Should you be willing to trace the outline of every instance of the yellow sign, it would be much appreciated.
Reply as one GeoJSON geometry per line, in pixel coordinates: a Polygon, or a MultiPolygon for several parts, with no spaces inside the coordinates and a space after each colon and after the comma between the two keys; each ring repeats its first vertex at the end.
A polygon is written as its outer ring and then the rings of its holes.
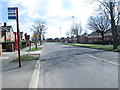
{"type": "Polygon", "coordinates": [[[38,35],[39,34],[34,34],[34,37],[37,37],[38,35]]]}

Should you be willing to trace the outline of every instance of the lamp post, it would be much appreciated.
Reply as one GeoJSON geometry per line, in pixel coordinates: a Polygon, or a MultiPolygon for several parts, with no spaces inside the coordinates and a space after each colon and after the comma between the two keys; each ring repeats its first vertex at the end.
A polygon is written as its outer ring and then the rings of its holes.
{"type": "Polygon", "coordinates": [[[73,29],[74,27],[74,16],[72,16],[73,20],[73,29]]]}
{"type": "MultiPolygon", "coordinates": [[[[73,20],[73,31],[74,29],[74,16],[72,16],[73,20]]],[[[73,41],[73,35],[72,37],[72,43],[73,41]]]]}
{"type": "Polygon", "coordinates": [[[60,31],[60,39],[61,37],[61,27],[59,27],[60,31]]]}
{"type": "Polygon", "coordinates": [[[60,31],[60,43],[61,41],[61,27],[59,27],[60,31]]]}

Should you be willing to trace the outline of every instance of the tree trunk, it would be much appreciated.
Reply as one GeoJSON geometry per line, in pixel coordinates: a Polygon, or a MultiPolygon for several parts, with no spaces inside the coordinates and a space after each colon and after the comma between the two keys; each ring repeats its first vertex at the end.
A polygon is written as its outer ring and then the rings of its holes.
{"type": "Polygon", "coordinates": [[[42,41],[41,38],[42,32],[41,34],[42,30],[40,30],[40,34],[39,37],[40,41],[40,45],[42,45],[42,41]]]}
{"type": "Polygon", "coordinates": [[[77,34],[77,43],[79,43],[79,36],[77,34]]]}
{"type": "Polygon", "coordinates": [[[117,49],[118,44],[118,40],[117,29],[115,25],[115,21],[113,11],[114,13],[113,8],[114,8],[112,4],[112,2],[110,2],[110,11],[111,23],[112,34],[113,42],[113,49],[117,49]]]}
{"type": "Polygon", "coordinates": [[[73,41],[74,37],[72,35],[72,44],[74,40],[73,41]]]}
{"type": "Polygon", "coordinates": [[[101,31],[102,41],[102,45],[105,45],[104,36],[104,31],[101,31]]]}

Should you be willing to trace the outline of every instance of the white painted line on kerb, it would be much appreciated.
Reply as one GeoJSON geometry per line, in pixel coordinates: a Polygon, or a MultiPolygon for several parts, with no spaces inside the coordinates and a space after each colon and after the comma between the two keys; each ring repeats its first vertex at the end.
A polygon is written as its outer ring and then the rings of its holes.
{"type": "Polygon", "coordinates": [[[27,88],[38,88],[39,80],[40,67],[40,63],[39,59],[36,63],[34,71],[32,75],[31,80],[29,84],[29,87],[27,88]]]}
{"type": "Polygon", "coordinates": [[[96,57],[92,55],[86,54],[84,55],[86,55],[93,58],[104,61],[115,65],[120,65],[120,64],[115,63],[107,60],[96,57]]]}

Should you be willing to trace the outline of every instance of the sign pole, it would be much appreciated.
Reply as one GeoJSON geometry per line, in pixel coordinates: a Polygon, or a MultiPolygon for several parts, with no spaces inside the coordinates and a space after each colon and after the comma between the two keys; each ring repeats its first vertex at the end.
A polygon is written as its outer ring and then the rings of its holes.
{"type": "Polygon", "coordinates": [[[35,46],[37,50],[37,38],[38,34],[34,34],[35,40],[35,46]]]}
{"type": "Polygon", "coordinates": [[[18,57],[19,63],[19,67],[21,67],[21,63],[20,54],[20,34],[19,25],[18,12],[18,8],[16,6],[16,17],[17,29],[17,33],[18,41],[17,39],[18,43],[17,41],[18,45],[18,57]]]}

